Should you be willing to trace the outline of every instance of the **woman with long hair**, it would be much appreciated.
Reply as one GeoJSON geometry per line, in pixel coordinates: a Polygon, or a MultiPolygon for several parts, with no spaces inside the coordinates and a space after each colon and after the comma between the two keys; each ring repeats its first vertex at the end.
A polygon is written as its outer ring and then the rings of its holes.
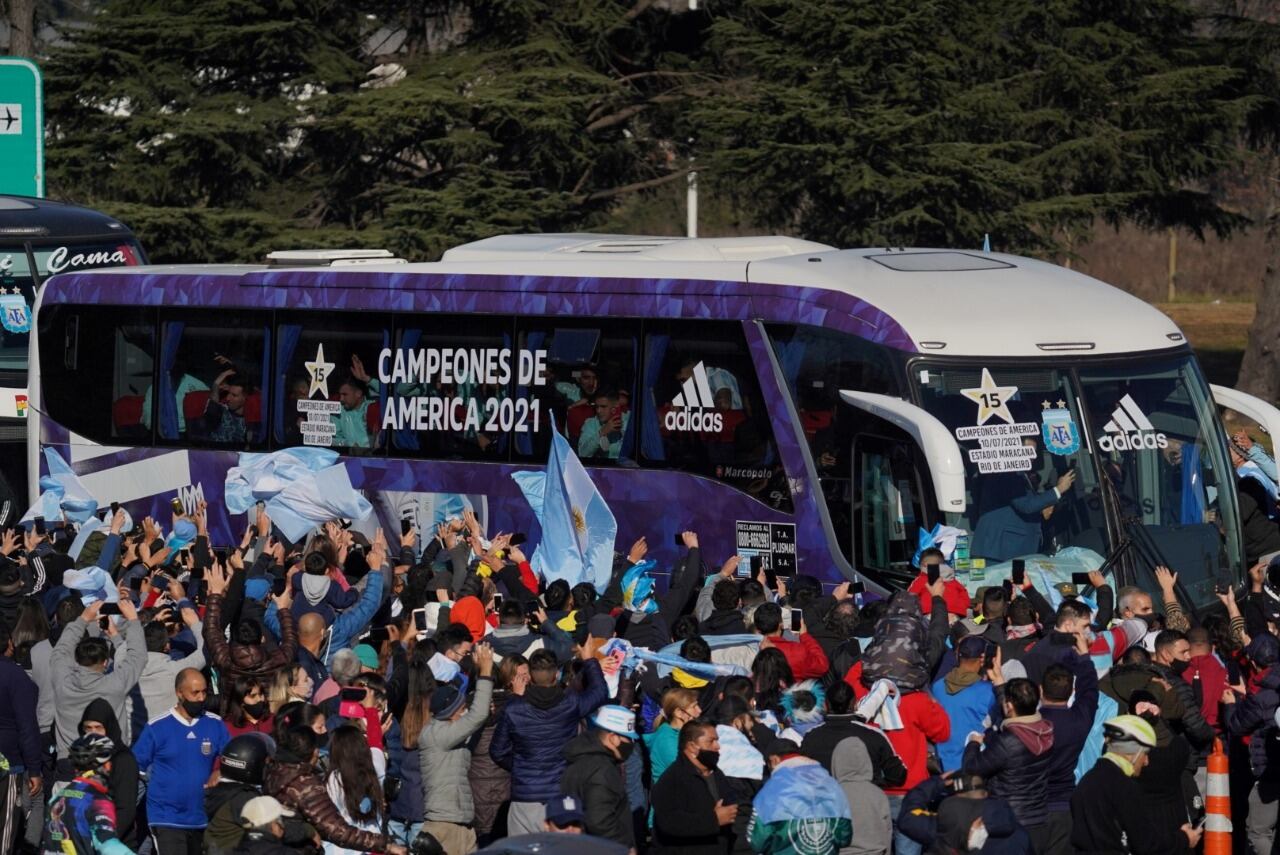
{"type": "Polygon", "coordinates": [[[262,681],[258,677],[240,675],[230,680],[229,689],[224,698],[222,709],[222,719],[231,738],[247,733],[255,732],[269,734],[274,730],[274,719],[262,681]]]}
{"type": "Polygon", "coordinates": [[[650,785],[654,784],[677,757],[679,732],[684,725],[701,716],[702,712],[698,699],[699,695],[694,689],[676,686],[670,688],[662,695],[661,712],[655,720],[653,731],[642,735],[642,741],[648,753],[650,762],[650,785]]]}
{"type": "MultiPolygon", "coordinates": [[[[365,733],[356,725],[343,725],[334,731],[331,742],[329,770],[326,780],[326,788],[329,796],[347,823],[361,830],[380,834],[386,809],[380,779],[386,768],[378,769],[381,753],[370,749],[365,733]]],[[[344,848],[325,842],[325,855],[360,855],[360,851],[344,848]]]]}
{"type": "Polygon", "coordinates": [[[419,764],[418,738],[422,730],[430,720],[430,698],[438,685],[428,663],[435,652],[435,645],[419,643],[408,655],[405,667],[406,682],[404,706],[398,720],[399,728],[398,744],[388,744],[391,775],[401,781],[400,789],[388,808],[390,819],[388,832],[393,840],[409,847],[424,822],[421,772],[419,764]]]}
{"type": "Polygon", "coordinates": [[[775,648],[765,648],[759,652],[752,664],[752,676],[754,684],[756,709],[762,714],[770,712],[780,721],[785,715],[782,703],[782,693],[795,682],[792,669],[781,651],[775,648]]]}
{"type": "Polygon", "coordinates": [[[37,598],[26,598],[18,605],[17,616],[10,637],[14,650],[13,659],[30,673],[32,669],[31,651],[37,644],[50,638],[50,624],[43,608],[37,598]]]}

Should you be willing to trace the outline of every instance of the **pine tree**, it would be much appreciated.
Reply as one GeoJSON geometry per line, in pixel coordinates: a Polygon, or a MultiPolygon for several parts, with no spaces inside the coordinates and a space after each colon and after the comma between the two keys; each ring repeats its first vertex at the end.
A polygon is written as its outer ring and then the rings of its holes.
{"type": "MultiPolygon", "coordinates": [[[[683,34],[697,19],[677,20],[644,2],[636,4],[614,0],[568,4],[551,0],[522,0],[513,3],[451,3],[454,45],[430,53],[425,36],[410,40],[391,58],[404,66],[400,81],[328,99],[312,133],[317,160],[326,179],[326,218],[354,224],[380,222],[393,233],[396,250],[416,257],[436,255],[449,245],[502,232],[575,230],[592,226],[621,196],[682,178],[686,170],[669,155],[670,109],[705,82],[686,53],[665,50],[672,30],[683,34]]],[[[392,6],[387,18],[408,33],[422,33],[420,22],[404,19],[421,11],[392,6]]]]}
{"type": "Polygon", "coordinates": [[[1057,230],[1103,220],[1230,230],[1242,220],[1222,210],[1197,184],[1228,162],[1249,101],[1238,90],[1240,72],[1222,59],[1221,44],[1198,28],[1201,20],[1185,0],[1122,2],[1103,0],[747,0],[717,5],[710,47],[729,84],[697,102],[693,120],[700,158],[709,162],[717,186],[741,199],[762,223],[837,245],[980,245],[986,232],[1000,248],[1035,250],[1053,246],[1057,230]]]}
{"type": "Polygon", "coordinates": [[[304,144],[313,104],[327,93],[356,88],[364,72],[355,55],[362,23],[350,3],[322,0],[107,0],[87,28],[73,33],[70,46],[54,51],[46,70],[50,194],[106,205],[138,227],[157,258],[235,260],[248,250],[247,242],[230,235],[251,220],[259,234],[275,233],[309,203],[297,190],[298,179],[308,168],[304,144]]]}

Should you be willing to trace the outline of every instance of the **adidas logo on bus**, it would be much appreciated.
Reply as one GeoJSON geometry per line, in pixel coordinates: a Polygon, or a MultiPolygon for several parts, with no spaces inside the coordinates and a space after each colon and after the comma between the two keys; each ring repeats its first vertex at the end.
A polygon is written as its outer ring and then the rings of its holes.
{"type": "Polygon", "coordinates": [[[672,407],[666,414],[664,420],[664,427],[670,431],[720,432],[723,428],[723,415],[715,410],[713,396],[710,388],[704,363],[700,361],[694,367],[691,376],[685,380],[681,392],[671,401],[672,407]]]}
{"type": "Polygon", "coordinates": [[[1126,394],[1120,401],[1112,416],[1112,420],[1107,422],[1103,428],[1105,434],[1097,439],[1100,449],[1106,452],[1147,449],[1165,449],[1169,444],[1164,432],[1158,432],[1130,395],[1126,394]]]}

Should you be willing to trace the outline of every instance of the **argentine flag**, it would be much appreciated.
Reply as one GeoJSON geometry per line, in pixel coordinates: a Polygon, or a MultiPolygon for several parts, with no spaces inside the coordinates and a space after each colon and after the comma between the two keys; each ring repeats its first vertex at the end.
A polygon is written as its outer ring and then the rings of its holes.
{"type": "Polygon", "coordinates": [[[617,526],[614,516],[565,438],[556,430],[553,417],[551,450],[545,472],[519,472],[512,475],[526,497],[542,530],[542,539],[530,560],[531,568],[549,581],[563,579],[572,585],[585,580],[602,592],[611,578],[617,526]]]}

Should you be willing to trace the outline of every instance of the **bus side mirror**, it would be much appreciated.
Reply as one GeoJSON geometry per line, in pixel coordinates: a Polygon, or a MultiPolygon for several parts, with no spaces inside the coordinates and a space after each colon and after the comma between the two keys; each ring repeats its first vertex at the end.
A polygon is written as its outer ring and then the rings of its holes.
{"type": "Polygon", "coordinates": [[[893,424],[911,435],[925,457],[939,509],[947,513],[964,513],[966,509],[965,472],[962,453],[957,441],[945,425],[925,410],[907,401],[877,393],[841,390],[841,397],[845,402],[893,424]]]}
{"type": "Polygon", "coordinates": [[[1216,403],[1220,406],[1237,412],[1256,422],[1271,436],[1273,442],[1280,442],[1280,410],[1264,400],[1250,394],[1226,387],[1211,384],[1212,393],[1216,403]]]}

